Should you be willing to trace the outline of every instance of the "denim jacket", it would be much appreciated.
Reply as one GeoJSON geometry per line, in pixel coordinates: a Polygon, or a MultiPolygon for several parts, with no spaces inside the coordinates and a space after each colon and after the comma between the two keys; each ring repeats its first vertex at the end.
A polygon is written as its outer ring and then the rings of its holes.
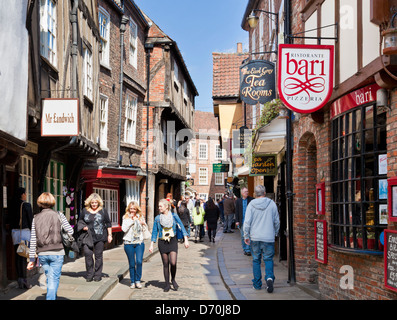
{"type": "MultiPolygon", "coordinates": [[[[157,238],[162,238],[162,227],[160,223],[160,215],[156,215],[153,226],[151,241],[156,243],[157,238]]],[[[173,228],[174,234],[176,237],[176,224],[178,223],[182,230],[183,236],[188,236],[188,234],[185,229],[182,222],[177,214],[173,213],[172,214],[174,219],[173,220],[173,228]]]]}

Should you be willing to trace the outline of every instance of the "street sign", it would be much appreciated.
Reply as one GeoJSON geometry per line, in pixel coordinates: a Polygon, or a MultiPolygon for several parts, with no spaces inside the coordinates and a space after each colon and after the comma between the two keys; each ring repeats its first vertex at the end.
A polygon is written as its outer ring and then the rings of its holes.
{"type": "Polygon", "coordinates": [[[279,49],[278,82],[278,91],[281,99],[287,107],[293,111],[300,113],[312,113],[322,108],[329,100],[331,96],[333,88],[334,60],[334,46],[326,45],[298,45],[280,44],[279,49]]]}
{"type": "Polygon", "coordinates": [[[250,105],[255,105],[258,103],[263,104],[276,98],[275,81],[275,66],[272,62],[264,60],[251,60],[250,62],[240,67],[240,97],[242,101],[250,105]]]}
{"type": "Polygon", "coordinates": [[[229,172],[229,164],[217,163],[215,164],[213,164],[213,172],[216,173],[229,172]]]}

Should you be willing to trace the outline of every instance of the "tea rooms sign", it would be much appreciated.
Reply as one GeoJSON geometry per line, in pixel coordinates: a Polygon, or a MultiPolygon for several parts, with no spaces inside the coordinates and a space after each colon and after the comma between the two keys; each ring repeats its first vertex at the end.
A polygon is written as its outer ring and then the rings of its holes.
{"type": "Polygon", "coordinates": [[[271,62],[263,60],[253,60],[245,64],[240,67],[240,96],[241,100],[250,105],[255,105],[258,103],[263,104],[276,98],[275,81],[275,65],[271,62]]]}
{"type": "Polygon", "coordinates": [[[287,107],[293,111],[300,113],[312,113],[322,108],[329,100],[331,96],[333,88],[334,58],[334,47],[327,45],[298,45],[280,44],[279,49],[278,82],[278,91],[281,99],[287,107]]]}

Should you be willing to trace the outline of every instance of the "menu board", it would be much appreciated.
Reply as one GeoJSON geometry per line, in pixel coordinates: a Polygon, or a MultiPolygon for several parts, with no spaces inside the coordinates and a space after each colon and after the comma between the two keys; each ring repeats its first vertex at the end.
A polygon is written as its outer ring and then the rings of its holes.
{"type": "Polygon", "coordinates": [[[317,220],[316,218],[315,223],[315,260],[322,263],[327,263],[327,224],[325,220],[317,220]]]}
{"type": "Polygon", "coordinates": [[[385,268],[384,277],[385,286],[389,289],[394,290],[392,291],[397,291],[397,231],[393,230],[384,230],[384,264],[385,268]]]}

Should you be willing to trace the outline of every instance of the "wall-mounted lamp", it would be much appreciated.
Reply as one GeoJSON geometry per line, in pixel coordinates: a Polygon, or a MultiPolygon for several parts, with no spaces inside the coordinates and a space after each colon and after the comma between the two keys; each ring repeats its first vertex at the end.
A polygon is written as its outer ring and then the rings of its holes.
{"type": "Polygon", "coordinates": [[[391,108],[389,102],[389,91],[383,88],[381,89],[379,89],[376,94],[376,103],[377,107],[381,108],[382,107],[387,108],[390,112],[391,110],[391,108]]]}
{"type": "Polygon", "coordinates": [[[278,13],[275,13],[262,10],[258,9],[253,9],[251,13],[247,18],[248,23],[251,29],[252,28],[256,28],[256,25],[257,27],[259,21],[259,17],[256,16],[255,12],[262,12],[268,14],[275,15],[276,17],[276,27],[278,31],[278,13]]]}
{"type": "Polygon", "coordinates": [[[396,12],[392,17],[390,24],[388,28],[382,32],[382,36],[384,37],[384,43],[383,54],[388,55],[390,55],[397,54],[397,29],[394,25],[394,20],[397,14],[396,12]]]}

